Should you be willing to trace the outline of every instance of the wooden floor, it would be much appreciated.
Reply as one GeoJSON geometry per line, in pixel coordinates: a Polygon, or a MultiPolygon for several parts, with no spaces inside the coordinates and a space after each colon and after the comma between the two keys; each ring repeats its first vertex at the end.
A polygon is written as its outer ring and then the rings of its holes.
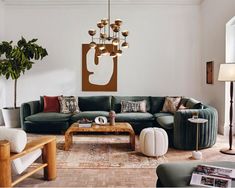
{"type": "MultiPolygon", "coordinates": [[[[112,168],[70,168],[58,168],[58,178],[54,181],[44,181],[42,177],[42,171],[29,178],[17,185],[21,187],[155,187],[157,178],[156,173],[156,168],[118,168],[114,167],[112,168]]],[[[219,134],[216,145],[211,148],[202,150],[203,156],[203,161],[235,161],[235,156],[221,154],[218,150],[222,147],[228,147],[228,138],[220,135],[219,134]]],[[[194,161],[190,158],[191,154],[191,151],[187,151],[177,150],[170,148],[164,159],[160,159],[161,163],[166,162],[180,162],[182,163],[194,161]]]]}

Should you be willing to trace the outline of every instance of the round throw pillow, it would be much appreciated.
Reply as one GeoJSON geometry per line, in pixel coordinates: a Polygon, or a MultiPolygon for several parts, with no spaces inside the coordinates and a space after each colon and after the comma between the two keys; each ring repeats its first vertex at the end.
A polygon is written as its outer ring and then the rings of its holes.
{"type": "Polygon", "coordinates": [[[10,128],[0,127],[0,140],[8,140],[10,144],[10,151],[15,153],[19,153],[24,150],[25,147],[27,143],[27,136],[25,132],[25,131],[17,129],[10,128]]]}

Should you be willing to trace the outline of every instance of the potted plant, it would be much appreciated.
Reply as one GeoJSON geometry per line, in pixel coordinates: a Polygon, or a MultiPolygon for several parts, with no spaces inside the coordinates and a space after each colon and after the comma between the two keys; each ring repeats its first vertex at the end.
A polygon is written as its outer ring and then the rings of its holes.
{"type": "Polygon", "coordinates": [[[27,41],[22,37],[17,43],[15,46],[12,41],[8,42],[4,41],[0,43],[0,76],[4,76],[7,79],[11,78],[14,82],[14,103],[13,107],[7,107],[2,109],[5,126],[10,127],[19,127],[20,123],[20,109],[17,105],[17,82],[21,75],[25,73],[25,71],[31,69],[33,64],[35,60],[43,59],[44,57],[48,55],[47,50],[37,44],[36,45],[37,39],[33,39],[29,41],[27,41]]]}

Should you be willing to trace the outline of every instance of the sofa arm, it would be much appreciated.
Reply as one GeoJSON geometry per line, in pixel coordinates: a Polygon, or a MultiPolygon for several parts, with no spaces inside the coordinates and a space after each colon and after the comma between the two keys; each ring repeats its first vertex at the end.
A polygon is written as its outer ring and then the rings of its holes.
{"type": "Polygon", "coordinates": [[[196,141],[196,126],[192,126],[194,125],[187,120],[192,117],[193,113],[198,112],[199,118],[203,118],[208,120],[208,122],[204,125],[199,126],[199,141],[198,139],[199,148],[206,148],[211,146],[215,144],[216,140],[218,125],[218,114],[216,109],[212,107],[207,107],[204,109],[189,109],[177,111],[174,116],[174,127],[173,131],[174,147],[178,149],[192,150],[195,149],[196,141]]]}
{"type": "Polygon", "coordinates": [[[24,125],[25,118],[29,116],[40,112],[40,105],[39,101],[30,101],[32,102],[23,103],[21,106],[20,111],[21,126],[23,129],[24,125]]]}

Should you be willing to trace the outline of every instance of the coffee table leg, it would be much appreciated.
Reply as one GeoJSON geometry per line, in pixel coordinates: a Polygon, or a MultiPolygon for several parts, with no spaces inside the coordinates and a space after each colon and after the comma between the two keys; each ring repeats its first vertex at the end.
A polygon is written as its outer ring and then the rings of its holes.
{"type": "Polygon", "coordinates": [[[72,139],[73,135],[72,132],[68,132],[70,133],[66,133],[65,136],[65,141],[64,150],[67,151],[68,151],[73,141],[72,139]]]}
{"type": "Polygon", "coordinates": [[[131,132],[130,133],[130,143],[132,150],[135,150],[135,134],[131,132]]]}

